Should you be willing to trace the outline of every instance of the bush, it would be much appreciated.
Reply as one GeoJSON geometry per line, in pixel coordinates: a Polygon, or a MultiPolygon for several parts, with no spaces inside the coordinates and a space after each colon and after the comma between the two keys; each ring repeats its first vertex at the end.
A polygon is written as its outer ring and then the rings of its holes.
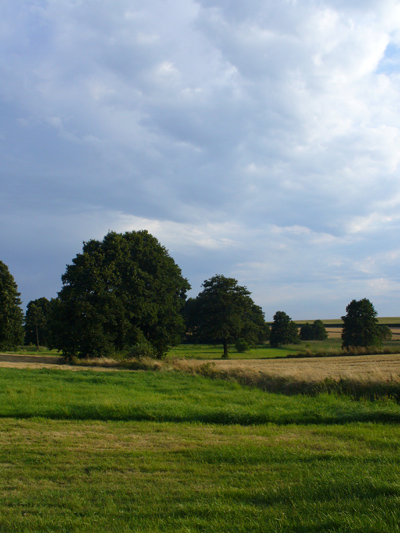
{"type": "Polygon", "coordinates": [[[242,338],[238,338],[235,343],[235,346],[238,353],[243,353],[249,350],[251,346],[250,345],[247,341],[242,338]]]}
{"type": "Polygon", "coordinates": [[[131,347],[131,348],[127,355],[127,358],[135,358],[139,359],[148,358],[155,358],[157,355],[155,350],[151,343],[143,339],[135,345],[131,347]]]}

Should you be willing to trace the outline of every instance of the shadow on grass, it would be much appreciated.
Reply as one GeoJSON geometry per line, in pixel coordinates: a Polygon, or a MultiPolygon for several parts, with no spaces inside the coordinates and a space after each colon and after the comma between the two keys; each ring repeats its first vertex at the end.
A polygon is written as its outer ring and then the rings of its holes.
{"type": "Polygon", "coordinates": [[[272,424],[280,426],[291,425],[342,425],[350,423],[365,423],[398,424],[400,420],[400,413],[390,412],[379,410],[372,412],[353,411],[334,414],[322,413],[301,412],[294,414],[289,413],[276,415],[244,413],[240,414],[222,410],[217,410],[210,412],[196,412],[184,414],[162,413],[155,411],[144,411],[139,408],[129,412],[124,412],[119,409],[94,409],[83,404],[61,411],[55,409],[43,410],[37,413],[20,410],[15,410],[12,415],[1,414],[0,418],[27,419],[41,419],[79,421],[146,422],[167,423],[190,423],[214,425],[233,425],[246,426],[272,424]]]}

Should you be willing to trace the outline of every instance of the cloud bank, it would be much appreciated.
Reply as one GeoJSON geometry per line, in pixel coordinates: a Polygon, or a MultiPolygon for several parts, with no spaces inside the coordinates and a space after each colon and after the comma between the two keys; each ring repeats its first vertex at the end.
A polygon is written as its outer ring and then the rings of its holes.
{"type": "Polygon", "coordinates": [[[381,316],[399,316],[400,136],[400,3],[396,0],[248,0],[142,0],[5,0],[0,7],[0,158],[1,162],[0,207],[2,260],[8,264],[18,284],[25,304],[32,298],[56,296],[65,267],[81,249],[82,241],[102,237],[109,230],[123,231],[147,228],[168,248],[197,293],[203,280],[217,273],[231,275],[249,288],[269,320],[278,308],[297,318],[340,317],[351,298],[370,297],[381,316]]]}

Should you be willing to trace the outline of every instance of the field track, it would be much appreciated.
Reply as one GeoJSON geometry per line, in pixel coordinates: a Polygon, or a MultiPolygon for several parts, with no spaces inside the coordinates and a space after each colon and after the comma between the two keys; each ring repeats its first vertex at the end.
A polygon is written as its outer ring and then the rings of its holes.
{"type": "MultiPolygon", "coordinates": [[[[210,361],[216,369],[225,370],[239,369],[246,373],[261,373],[275,376],[288,377],[299,380],[314,381],[320,381],[326,378],[339,379],[349,379],[379,381],[393,381],[400,382],[400,354],[380,355],[302,358],[290,359],[223,360],[217,359],[210,361]]],[[[74,366],[63,364],[61,358],[56,356],[46,356],[8,355],[0,354],[0,367],[27,368],[56,368],[77,371],[81,370],[104,371],[118,370],[117,368],[96,366],[74,366]]],[[[195,360],[187,360],[181,366],[186,367],[201,366],[205,361],[195,360]]]]}
{"type": "Polygon", "coordinates": [[[25,368],[56,368],[68,370],[93,370],[102,371],[117,370],[117,368],[107,367],[100,367],[87,366],[89,367],[68,365],[63,363],[62,357],[56,356],[42,356],[10,354],[0,354],[0,367],[25,368]]]}

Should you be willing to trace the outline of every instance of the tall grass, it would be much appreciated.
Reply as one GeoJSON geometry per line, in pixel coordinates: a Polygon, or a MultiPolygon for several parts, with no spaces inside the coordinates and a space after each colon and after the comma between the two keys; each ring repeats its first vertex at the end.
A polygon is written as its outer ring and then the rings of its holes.
{"type": "Polygon", "coordinates": [[[328,348],[324,345],[320,346],[314,345],[312,350],[309,345],[304,349],[295,353],[290,353],[285,356],[288,358],[321,357],[332,357],[347,356],[368,355],[393,354],[399,353],[400,349],[400,342],[393,342],[392,346],[374,347],[352,347],[336,349],[332,347],[333,343],[328,343],[328,348]]]}
{"type": "MultiPolygon", "coordinates": [[[[354,395],[352,390],[343,383],[337,385],[324,382],[320,387],[262,375],[255,383],[252,377],[240,373],[225,375],[206,365],[201,371],[204,375],[193,375],[174,372],[74,372],[68,371],[0,369],[0,418],[11,417],[22,419],[38,417],[59,420],[100,420],[182,422],[247,425],[272,423],[277,424],[328,424],[361,421],[377,421],[400,422],[400,407],[390,396],[397,399],[398,389],[393,389],[392,395],[383,385],[381,400],[367,403],[350,401],[344,393],[354,395]],[[290,397],[297,394],[295,403],[290,397]]],[[[365,392],[358,397],[366,398],[365,392]]]]}
{"type": "Polygon", "coordinates": [[[176,361],[174,367],[190,374],[196,374],[219,380],[224,380],[246,386],[256,388],[269,393],[289,395],[289,396],[304,395],[314,397],[323,393],[332,394],[338,396],[346,396],[354,400],[363,400],[376,401],[380,399],[390,399],[400,403],[400,382],[393,380],[381,381],[383,380],[341,378],[337,380],[330,378],[326,378],[320,381],[312,381],[272,375],[262,372],[255,372],[239,368],[223,369],[216,368],[214,364],[208,363],[197,366],[191,365],[181,361],[176,361]]]}

